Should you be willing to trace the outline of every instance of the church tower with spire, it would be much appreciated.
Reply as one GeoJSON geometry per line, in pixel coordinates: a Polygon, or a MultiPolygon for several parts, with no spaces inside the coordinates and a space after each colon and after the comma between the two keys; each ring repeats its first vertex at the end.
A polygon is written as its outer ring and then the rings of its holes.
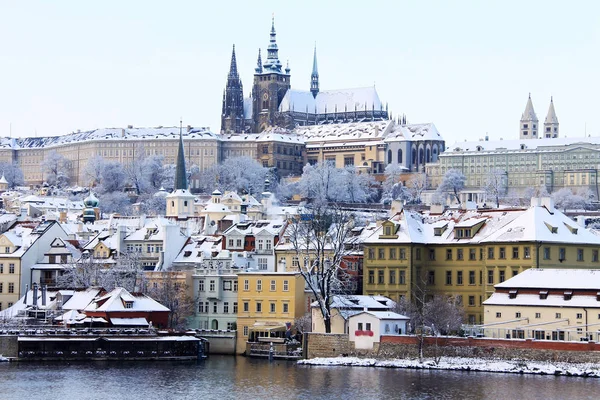
{"type": "Polygon", "coordinates": [[[553,102],[553,98],[551,96],[551,100],[549,108],[544,124],[544,132],[543,134],[545,138],[557,138],[559,133],[559,124],[557,116],[555,110],[553,102]]]}
{"type": "Polygon", "coordinates": [[[267,57],[266,62],[262,63],[260,52],[258,58],[258,64],[255,71],[252,94],[252,114],[254,125],[254,132],[263,132],[267,127],[278,125],[279,111],[279,106],[288,89],[290,89],[290,71],[289,66],[284,70],[278,54],[278,47],[276,41],[276,34],[273,16],[270,37],[270,42],[267,49],[267,57]]]}
{"type": "Polygon", "coordinates": [[[524,113],[522,115],[520,122],[520,139],[538,139],[538,119],[535,113],[532,102],[530,93],[529,96],[524,113]]]}
{"type": "Polygon", "coordinates": [[[313,95],[314,98],[316,98],[318,93],[319,93],[319,77],[317,65],[317,61],[316,44],[314,50],[313,65],[311,77],[311,81],[310,90],[313,95]]]}
{"type": "Polygon", "coordinates": [[[244,131],[244,104],[242,83],[238,73],[235,49],[235,45],[233,45],[230,68],[225,89],[223,95],[221,126],[221,133],[240,133],[244,131]]]}
{"type": "Polygon", "coordinates": [[[173,192],[166,196],[166,217],[170,217],[174,218],[183,219],[194,216],[194,202],[195,196],[190,193],[188,189],[187,174],[185,164],[185,155],[182,134],[182,123],[180,120],[180,132],[179,145],[176,162],[176,172],[173,192]]]}

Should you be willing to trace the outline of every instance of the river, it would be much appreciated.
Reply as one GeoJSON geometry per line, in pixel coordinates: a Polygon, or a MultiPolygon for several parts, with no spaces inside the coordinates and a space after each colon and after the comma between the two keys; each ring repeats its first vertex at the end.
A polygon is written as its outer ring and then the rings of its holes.
{"type": "Polygon", "coordinates": [[[597,399],[600,395],[600,379],[465,372],[374,368],[299,366],[292,362],[278,361],[270,363],[266,360],[214,355],[201,362],[71,362],[0,363],[0,400],[23,399],[45,400],[82,399],[114,400],[123,399],[163,400],[168,399],[273,399],[490,399],[597,399]]]}

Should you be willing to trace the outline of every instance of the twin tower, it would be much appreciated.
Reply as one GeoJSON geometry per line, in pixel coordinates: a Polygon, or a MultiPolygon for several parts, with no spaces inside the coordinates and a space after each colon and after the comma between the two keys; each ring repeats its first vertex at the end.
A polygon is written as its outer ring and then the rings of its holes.
{"type": "Polygon", "coordinates": [[[554,106],[552,96],[551,99],[549,109],[542,128],[539,126],[539,122],[534,110],[530,94],[525,109],[520,121],[520,139],[556,138],[558,137],[559,131],[559,125],[554,106]]]}

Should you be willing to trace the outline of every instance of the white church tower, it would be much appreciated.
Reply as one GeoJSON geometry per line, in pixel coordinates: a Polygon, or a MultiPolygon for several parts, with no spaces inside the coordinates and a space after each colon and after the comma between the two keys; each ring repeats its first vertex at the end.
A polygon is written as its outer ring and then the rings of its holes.
{"type": "Polygon", "coordinates": [[[181,219],[185,219],[194,216],[194,202],[195,196],[189,192],[188,187],[186,174],[184,148],[183,144],[181,122],[180,123],[180,134],[179,147],[177,156],[176,167],[175,183],[173,192],[166,197],[166,217],[172,217],[181,219]]]}
{"type": "Polygon", "coordinates": [[[553,98],[551,96],[551,100],[549,108],[544,124],[544,130],[543,137],[548,138],[557,138],[559,133],[559,123],[556,114],[553,102],[553,98]]]}
{"type": "Polygon", "coordinates": [[[535,113],[532,102],[530,93],[529,96],[524,113],[522,115],[520,122],[520,139],[538,139],[538,119],[535,113]]]}

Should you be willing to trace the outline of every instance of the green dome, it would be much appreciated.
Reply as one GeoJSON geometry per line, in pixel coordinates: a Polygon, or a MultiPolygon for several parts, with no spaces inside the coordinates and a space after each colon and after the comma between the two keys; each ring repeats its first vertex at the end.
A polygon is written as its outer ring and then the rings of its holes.
{"type": "Polygon", "coordinates": [[[98,207],[99,201],[90,190],[90,193],[83,201],[85,207],[88,208],[93,208],[98,207]]]}

